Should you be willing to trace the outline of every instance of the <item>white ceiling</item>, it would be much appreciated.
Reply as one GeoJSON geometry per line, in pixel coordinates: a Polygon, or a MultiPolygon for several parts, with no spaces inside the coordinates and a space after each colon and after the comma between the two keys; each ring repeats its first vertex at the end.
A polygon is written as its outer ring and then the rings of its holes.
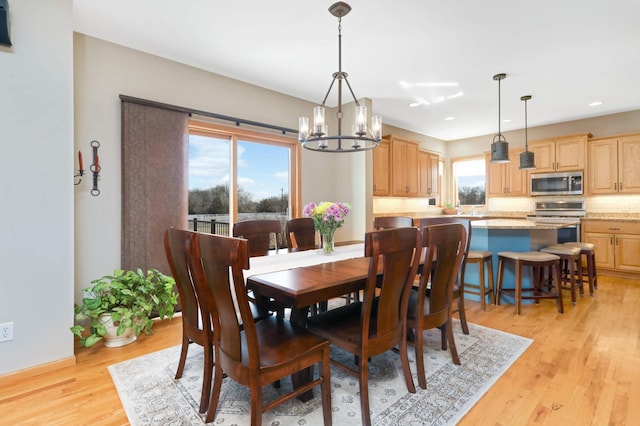
{"type": "MultiPolygon", "coordinates": [[[[521,95],[533,95],[527,106],[529,127],[626,111],[640,108],[640,0],[482,0],[348,0],[353,10],[342,21],[342,66],[357,97],[373,99],[374,113],[383,116],[383,122],[443,140],[452,140],[498,132],[498,82],[492,78],[496,73],[508,74],[501,84],[501,105],[502,131],[524,128],[524,102],[520,101],[521,95]],[[408,104],[424,99],[432,104],[410,108],[408,104]],[[458,86],[437,87],[437,83],[454,83],[458,86]],[[603,102],[601,106],[588,106],[593,101],[603,102]]],[[[246,0],[226,1],[204,0],[73,0],[74,30],[79,32],[320,104],[330,84],[332,73],[338,70],[338,20],[327,11],[333,0],[246,0]]],[[[297,127],[297,116],[289,126],[297,127]]]]}

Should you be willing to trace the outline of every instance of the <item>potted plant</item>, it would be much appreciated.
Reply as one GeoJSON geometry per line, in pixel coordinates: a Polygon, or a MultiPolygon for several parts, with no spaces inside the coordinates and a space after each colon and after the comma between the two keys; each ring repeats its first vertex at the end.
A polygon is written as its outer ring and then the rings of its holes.
{"type": "Polygon", "coordinates": [[[90,333],[83,333],[86,329],[82,325],[77,324],[70,328],[73,334],[79,337],[80,344],[88,348],[105,337],[105,346],[120,346],[133,342],[143,330],[146,334],[152,334],[151,329],[154,323],[152,316],[157,315],[160,319],[172,318],[178,295],[174,291],[175,280],[153,268],[145,275],[141,269],[134,271],[115,270],[113,275],[107,275],[92,281],[90,286],[84,289],[85,295],[80,305],[76,304],[74,308],[76,323],[80,323],[90,320],[90,333]],[[109,339],[114,337],[115,341],[109,339]]]}

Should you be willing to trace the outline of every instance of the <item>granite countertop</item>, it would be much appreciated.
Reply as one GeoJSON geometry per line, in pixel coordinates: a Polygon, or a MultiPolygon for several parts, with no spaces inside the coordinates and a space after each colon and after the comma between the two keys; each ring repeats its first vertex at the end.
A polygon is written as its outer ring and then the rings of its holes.
{"type": "Polygon", "coordinates": [[[636,213],[627,213],[629,214],[621,213],[616,214],[589,214],[585,217],[582,218],[583,221],[587,220],[602,221],[614,221],[635,222],[640,221],[640,215],[636,213]]]}
{"type": "Polygon", "coordinates": [[[578,220],[568,223],[547,223],[526,219],[490,219],[488,220],[476,220],[471,222],[472,228],[495,229],[519,229],[542,230],[557,229],[578,224],[578,220]]]}

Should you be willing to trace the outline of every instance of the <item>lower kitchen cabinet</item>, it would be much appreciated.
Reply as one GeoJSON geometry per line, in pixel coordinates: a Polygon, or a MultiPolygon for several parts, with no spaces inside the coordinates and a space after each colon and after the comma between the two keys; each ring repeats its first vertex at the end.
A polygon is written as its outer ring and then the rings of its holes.
{"type": "Polygon", "coordinates": [[[585,219],[582,226],[583,241],[593,243],[596,248],[596,265],[598,270],[618,272],[626,274],[640,274],[640,221],[593,220],[585,219]]]}

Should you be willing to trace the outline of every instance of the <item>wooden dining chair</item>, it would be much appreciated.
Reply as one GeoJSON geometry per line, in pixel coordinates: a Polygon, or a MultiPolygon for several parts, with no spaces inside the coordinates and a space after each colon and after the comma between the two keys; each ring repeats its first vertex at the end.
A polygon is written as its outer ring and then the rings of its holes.
{"type": "Polygon", "coordinates": [[[409,227],[413,226],[413,219],[409,217],[399,216],[387,216],[383,217],[376,217],[374,220],[374,229],[379,230],[393,228],[405,227],[409,227]]]}
{"type": "Polygon", "coordinates": [[[244,281],[243,270],[249,269],[248,242],[243,239],[197,233],[192,242],[192,258],[200,260],[201,267],[193,269],[198,280],[206,284],[206,300],[214,321],[215,356],[216,360],[212,391],[206,418],[206,424],[215,419],[222,383],[223,373],[236,382],[250,389],[251,397],[251,425],[261,425],[263,413],[319,385],[321,389],[324,425],[332,425],[330,375],[329,341],[294,325],[288,321],[273,315],[254,324],[244,281]],[[318,377],[268,402],[263,401],[263,387],[305,369],[313,367],[319,365],[318,377]]]}
{"type": "Polygon", "coordinates": [[[461,224],[444,224],[422,228],[423,244],[426,248],[426,254],[424,260],[424,268],[417,289],[413,288],[410,296],[407,320],[408,336],[410,342],[415,348],[415,354],[419,385],[422,389],[426,389],[426,376],[424,364],[424,344],[423,331],[437,327],[441,330],[442,342],[442,349],[446,351],[448,342],[454,364],[461,365],[455,344],[452,326],[452,316],[453,290],[463,257],[467,239],[465,227],[461,224]]]}
{"type": "Polygon", "coordinates": [[[452,314],[458,313],[462,330],[464,334],[469,334],[468,326],[466,316],[464,295],[467,290],[465,280],[467,262],[478,264],[478,268],[484,272],[485,263],[489,264],[488,275],[490,285],[488,289],[484,289],[484,273],[479,273],[479,280],[478,291],[469,291],[473,294],[479,294],[481,298],[486,298],[485,291],[481,291],[480,285],[491,297],[490,300],[494,302],[492,255],[491,251],[474,250],[470,250],[471,234],[472,229],[470,220],[465,218],[448,216],[439,216],[435,217],[420,218],[415,220],[415,224],[421,229],[427,226],[456,223],[464,226],[467,234],[466,244],[462,261],[455,285],[453,289],[453,295],[452,314]]]}
{"type": "Polygon", "coordinates": [[[280,235],[282,231],[282,225],[279,220],[269,219],[257,219],[238,222],[234,224],[232,233],[234,237],[240,237],[248,240],[249,257],[263,256],[268,255],[271,248],[272,235],[276,252],[281,247],[280,240],[280,235]]]}
{"type": "Polygon", "coordinates": [[[195,343],[203,347],[204,355],[203,382],[199,409],[201,413],[205,412],[209,403],[212,380],[213,366],[213,324],[207,306],[200,303],[190,266],[189,258],[191,254],[190,246],[192,237],[196,233],[191,231],[173,228],[165,230],[164,239],[164,246],[171,273],[175,281],[182,310],[182,342],[180,358],[176,372],[175,379],[181,379],[183,372],[190,343],[195,343]]]}
{"type": "Polygon", "coordinates": [[[411,376],[408,359],[406,333],[406,317],[411,286],[415,278],[422,248],[420,231],[416,228],[408,227],[369,232],[365,236],[365,256],[370,258],[368,274],[363,294],[363,300],[336,308],[308,318],[307,329],[313,333],[327,338],[336,346],[355,355],[355,366],[347,365],[332,359],[332,363],[359,379],[362,425],[371,425],[369,405],[368,380],[368,367],[370,357],[381,354],[398,346],[407,388],[412,393],[416,391],[411,376]],[[377,280],[381,271],[381,279],[377,280]]]}
{"type": "Polygon", "coordinates": [[[289,219],[286,224],[285,233],[287,244],[289,251],[293,250],[298,251],[310,250],[318,248],[316,242],[316,232],[313,218],[308,217],[307,217],[289,219]]]}

